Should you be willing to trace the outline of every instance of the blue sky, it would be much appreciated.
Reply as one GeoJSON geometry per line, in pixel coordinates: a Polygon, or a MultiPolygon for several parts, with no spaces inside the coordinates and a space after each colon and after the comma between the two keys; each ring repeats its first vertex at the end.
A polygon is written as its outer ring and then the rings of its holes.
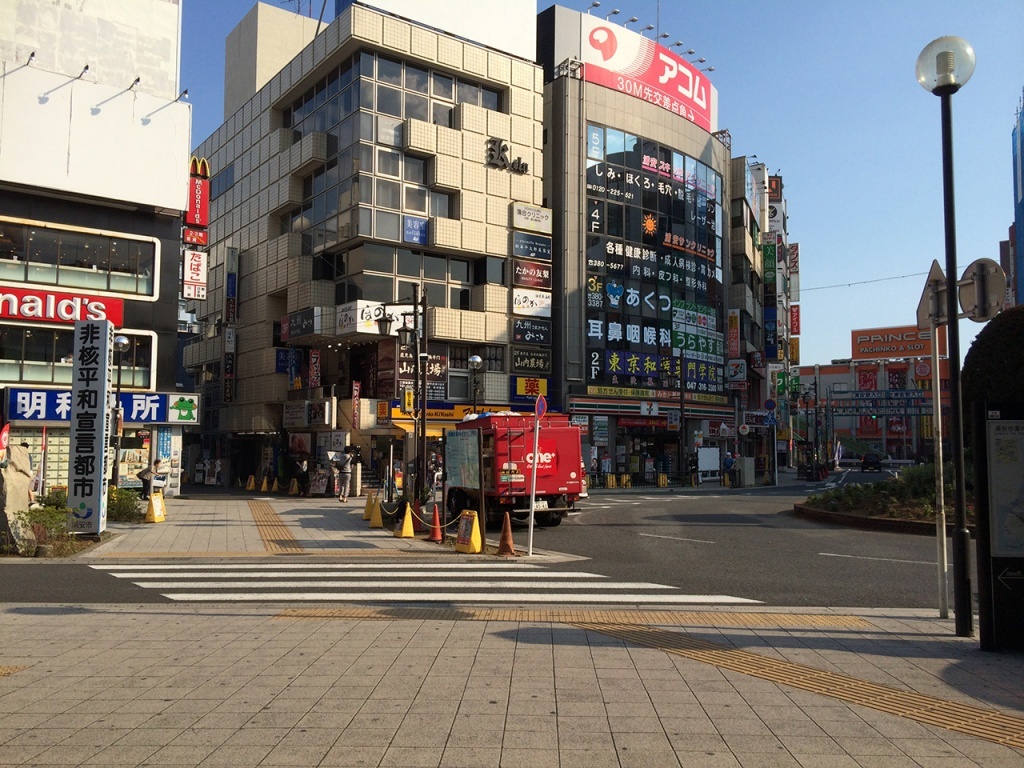
{"type": "MultiPolygon", "coordinates": [[[[719,92],[719,127],[731,131],[734,155],[753,154],[783,176],[788,203],[790,240],[801,246],[801,365],[850,357],[850,330],[915,324],[917,305],[933,258],[944,266],[939,100],[916,84],[914,65],[922,48],[937,36],[958,34],[974,46],[978,64],[972,80],[953,98],[959,272],[977,258],[998,259],[998,242],[1006,239],[1013,216],[1010,131],[1024,89],[1023,0],[987,0],[983,3],[943,0],[863,0],[842,3],[829,0],[685,0],[603,0],[593,14],[621,11],[613,20],[638,16],[634,30],[652,23],[693,49],[716,69],[709,75],[719,92]]],[[[224,39],[255,2],[251,0],[184,0],[181,87],[189,89],[193,110],[193,145],[206,138],[222,121],[224,39]]],[[[322,0],[270,1],[276,5],[318,16],[322,0]]],[[[981,325],[962,320],[961,345],[964,355],[981,325]]],[[[584,11],[591,0],[566,0],[562,5],[584,11]]],[[[328,0],[325,21],[333,17],[334,0],[328,0]]],[[[500,0],[481,0],[481,5],[501,6],[500,0]]],[[[539,10],[552,3],[539,0],[539,10]]]]}

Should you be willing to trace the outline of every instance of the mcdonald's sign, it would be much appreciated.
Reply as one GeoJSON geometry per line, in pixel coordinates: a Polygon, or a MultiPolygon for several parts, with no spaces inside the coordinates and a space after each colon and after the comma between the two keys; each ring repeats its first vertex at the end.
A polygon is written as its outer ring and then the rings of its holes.
{"type": "Polygon", "coordinates": [[[185,224],[200,227],[207,227],[209,223],[210,175],[210,168],[209,161],[205,158],[197,158],[193,156],[190,160],[189,167],[189,185],[187,207],[185,214],[185,224]]]}
{"type": "Polygon", "coordinates": [[[189,169],[189,175],[207,179],[211,177],[209,161],[205,158],[199,158],[192,156],[190,160],[189,169]]]}

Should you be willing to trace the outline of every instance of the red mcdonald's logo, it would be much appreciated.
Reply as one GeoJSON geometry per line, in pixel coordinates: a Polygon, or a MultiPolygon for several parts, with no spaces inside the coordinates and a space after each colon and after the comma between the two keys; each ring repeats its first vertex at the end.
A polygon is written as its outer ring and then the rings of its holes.
{"type": "Polygon", "coordinates": [[[205,158],[198,158],[192,155],[189,165],[189,172],[190,176],[197,176],[204,179],[209,178],[211,174],[209,161],[205,158]]]}

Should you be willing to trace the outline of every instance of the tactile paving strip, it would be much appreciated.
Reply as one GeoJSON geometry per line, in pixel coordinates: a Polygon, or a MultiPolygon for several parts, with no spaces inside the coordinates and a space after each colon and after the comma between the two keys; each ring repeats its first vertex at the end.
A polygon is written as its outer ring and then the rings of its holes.
{"type": "Polygon", "coordinates": [[[654,648],[733,671],[866,707],[879,711],[1016,748],[1024,748],[1024,717],[1009,715],[993,710],[894,688],[732,648],[676,632],[640,625],[631,626],[602,622],[572,622],[574,626],[608,635],[633,644],[654,648]]]}
{"type": "Polygon", "coordinates": [[[249,506],[266,551],[272,553],[286,553],[290,554],[301,553],[305,550],[294,537],[286,525],[267,501],[248,500],[249,506]]]}
{"type": "Polygon", "coordinates": [[[372,620],[376,619],[544,622],[570,623],[593,622],[634,625],[694,626],[736,627],[865,628],[873,626],[860,617],[844,615],[752,612],[597,610],[479,608],[393,607],[354,607],[300,607],[289,609],[277,614],[276,618],[299,619],[341,619],[372,620]]]}
{"type": "Polygon", "coordinates": [[[26,669],[26,667],[18,666],[0,666],[0,677],[6,677],[26,669]]]}

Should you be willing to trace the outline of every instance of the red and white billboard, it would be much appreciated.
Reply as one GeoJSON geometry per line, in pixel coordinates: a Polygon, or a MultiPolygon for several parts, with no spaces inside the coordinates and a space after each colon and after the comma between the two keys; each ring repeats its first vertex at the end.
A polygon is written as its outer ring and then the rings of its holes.
{"type": "Polygon", "coordinates": [[[210,183],[209,179],[194,176],[189,178],[187,208],[185,212],[185,220],[186,224],[199,227],[207,227],[209,223],[209,205],[210,183]]]}
{"type": "Polygon", "coordinates": [[[183,296],[187,299],[205,300],[207,296],[207,253],[194,250],[184,250],[183,277],[183,296]]]}
{"type": "Polygon", "coordinates": [[[791,336],[797,336],[801,335],[800,330],[800,305],[796,304],[790,305],[790,332],[791,336]]]}
{"type": "Polygon", "coordinates": [[[33,289],[2,287],[0,291],[0,320],[12,320],[20,322],[62,323],[71,324],[80,321],[98,321],[109,320],[118,328],[123,324],[123,301],[118,299],[33,289]]]}
{"type": "Polygon", "coordinates": [[[584,80],[609,88],[656,105],[679,115],[709,132],[716,130],[715,90],[703,73],[684,59],[641,35],[614,24],[610,24],[595,16],[581,15],[581,48],[584,80]]]}

